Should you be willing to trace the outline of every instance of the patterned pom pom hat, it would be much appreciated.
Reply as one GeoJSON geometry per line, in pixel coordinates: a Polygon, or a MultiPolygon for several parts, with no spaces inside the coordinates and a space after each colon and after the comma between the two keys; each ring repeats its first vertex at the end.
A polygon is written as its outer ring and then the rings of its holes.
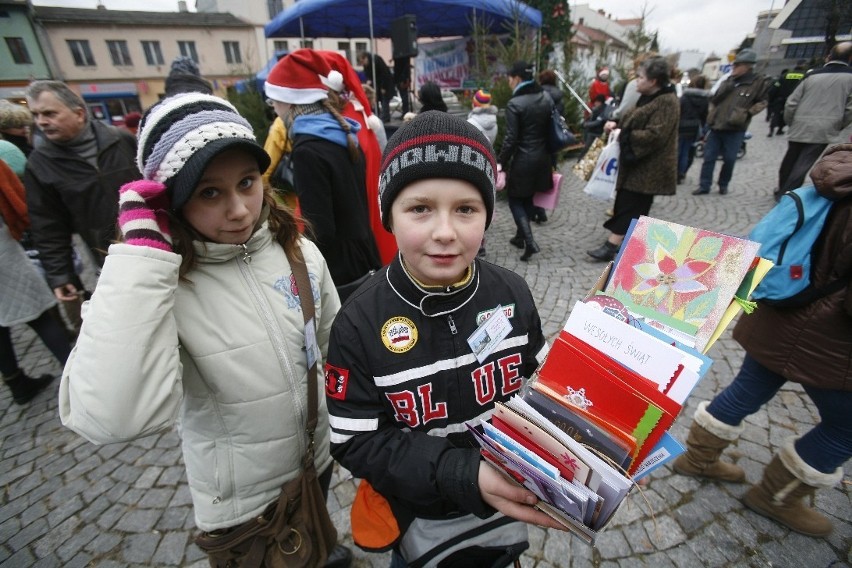
{"type": "Polygon", "coordinates": [[[209,162],[222,152],[235,148],[243,148],[257,160],[260,171],[264,172],[270,164],[270,158],[256,140],[252,127],[229,102],[217,97],[200,93],[183,93],[165,99],[147,111],[141,121],[138,134],[137,165],[144,179],[160,182],[169,189],[172,210],[178,211],[191,196],[209,162]]]}

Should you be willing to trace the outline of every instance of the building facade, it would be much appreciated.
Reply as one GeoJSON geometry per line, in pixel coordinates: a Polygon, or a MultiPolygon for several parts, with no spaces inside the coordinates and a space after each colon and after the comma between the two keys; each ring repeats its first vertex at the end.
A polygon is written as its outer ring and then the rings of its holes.
{"type": "Polygon", "coordinates": [[[24,101],[24,89],[33,79],[46,79],[51,77],[50,69],[33,25],[30,12],[31,6],[27,0],[0,0],[0,34],[3,40],[0,46],[0,98],[20,102],[24,101]]]}

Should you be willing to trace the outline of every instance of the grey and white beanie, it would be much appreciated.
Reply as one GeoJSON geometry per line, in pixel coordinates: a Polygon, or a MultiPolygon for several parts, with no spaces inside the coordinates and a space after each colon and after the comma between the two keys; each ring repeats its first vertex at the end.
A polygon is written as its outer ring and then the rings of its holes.
{"type": "Polygon", "coordinates": [[[441,111],[428,111],[419,114],[410,122],[399,128],[388,141],[383,154],[379,180],[379,203],[382,222],[385,228],[390,231],[390,208],[397,195],[408,185],[421,179],[432,178],[448,178],[464,180],[475,186],[482,195],[486,210],[486,229],[490,224],[494,212],[495,194],[496,162],[490,142],[480,130],[465,120],[441,111]]]}
{"type": "Polygon", "coordinates": [[[222,152],[237,147],[245,149],[257,160],[260,171],[264,172],[270,164],[270,157],[257,142],[252,127],[229,102],[217,97],[200,93],[182,93],[165,99],[148,110],[141,120],[138,133],[137,164],[145,179],[162,183],[168,188],[173,210],[178,211],[191,196],[209,162],[222,152]]]}

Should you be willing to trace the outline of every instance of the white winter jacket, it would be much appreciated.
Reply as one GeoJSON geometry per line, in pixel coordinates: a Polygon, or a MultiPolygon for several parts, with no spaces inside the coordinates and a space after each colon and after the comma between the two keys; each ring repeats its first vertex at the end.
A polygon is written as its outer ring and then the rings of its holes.
{"type": "Polygon", "coordinates": [[[497,117],[498,111],[497,107],[493,106],[485,107],[473,107],[466,120],[475,126],[486,136],[493,146],[498,133],[497,117]]]}
{"type": "MultiPolygon", "coordinates": [[[[62,423],[96,444],[120,442],[166,430],[178,421],[197,526],[206,531],[234,526],[257,515],[278,496],[280,485],[298,475],[306,443],[307,366],[305,353],[303,315],[287,257],[264,223],[244,246],[195,243],[200,262],[184,282],[178,282],[179,254],[125,244],[112,245],[93,297],[85,307],[82,331],[62,376],[59,405],[62,423]]],[[[308,268],[316,306],[317,340],[322,356],[317,367],[322,370],[332,321],[340,305],[324,259],[314,244],[303,238],[300,243],[308,268]]],[[[321,374],[318,378],[320,409],[315,445],[317,471],[330,466],[328,419],[321,374]]]]}

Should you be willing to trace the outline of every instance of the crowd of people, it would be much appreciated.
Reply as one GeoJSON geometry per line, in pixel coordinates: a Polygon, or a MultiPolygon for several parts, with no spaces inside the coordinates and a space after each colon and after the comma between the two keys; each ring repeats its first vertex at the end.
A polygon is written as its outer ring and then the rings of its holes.
{"type": "MultiPolygon", "coordinates": [[[[263,147],[235,106],[217,96],[188,57],[174,61],[162,100],[117,128],[92,119],[81,96],[60,81],[35,81],[26,89],[27,107],[0,101],[0,256],[5,262],[0,318],[0,370],[16,404],[27,404],[56,377],[30,377],[19,367],[8,328],[26,322],[65,368],[58,393],[61,422],[96,444],[128,441],[179,426],[197,526],[207,540],[232,535],[273,509],[282,485],[298,476],[304,455],[312,456],[322,490],[327,496],[334,459],[361,480],[352,513],[353,540],[367,550],[393,550],[392,564],[511,565],[529,545],[526,524],[565,529],[534,506],[537,498],[483,463],[465,423],[486,415],[520,389],[548,353],[530,288],[517,274],[485,260],[485,239],[502,181],[516,231],[510,242],[528,263],[540,250],[531,225],[548,221],[532,198],[550,187],[559,156],[547,145],[554,112],[565,113],[565,99],[554,72],[520,60],[509,66],[503,135],[498,144],[498,110],[488,89],[475,91],[467,120],[450,114],[438,84],[426,83],[417,92],[420,109],[387,138],[391,96],[410,88],[410,78],[368,52],[358,55],[367,83],[339,53],[300,49],[281,58],[268,75],[264,94],[276,117],[263,147]],[[478,361],[465,341],[481,325],[481,314],[509,304],[515,307],[506,346],[478,361]],[[93,291],[80,280],[75,234],[99,271],[93,291]],[[316,435],[306,428],[310,384],[318,397],[316,435]],[[486,397],[476,379],[486,369],[492,383],[486,397]],[[290,176],[288,193],[271,187],[282,176],[290,176]],[[315,364],[326,372],[323,385],[311,380],[315,364]],[[35,251],[40,272],[20,243],[35,251]]],[[[835,44],[824,66],[808,71],[799,66],[773,81],[755,71],[756,52],[745,48],[736,55],[731,72],[711,89],[701,74],[679,89],[667,59],[651,52],[638,57],[621,93],[612,92],[609,68],[599,68],[589,88],[583,153],[600,137],[618,128],[620,151],[615,197],[604,244],[588,253],[594,260],[613,260],[632,220],[649,212],[655,196],[672,196],[685,179],[700,139],[705,149],[696,196],[709,193],[720,154],[719,194],[729,193],[737,151],[754,116],[769,107],[770,137],[787,129],[788,149],[780,167],[777,195],[802,184],[809,169],[820,193],[836,201],[815,257],[815,281],[852,274],[852,144],[825,148],[852,120],[852,42],[835,44]]],[[[801,500],[836,482],[852,452],[850,352],[852,348],[852,294],[847,287],[801,309],[762,309],[739,322],[733,333],[748,354],[733,384],[697,410],[684,455],[673,466],[681,474],[742,483],[745,473],[719,456],[743,429],[742,420],[765,404],[787,380],[802,383],[820,412],[821,424],[780,451],[745,498],[746,506],[806,535],[826,536],[831,522],[801,500]]],[[[353,554],[333,542],[320,555],[324,566],[349,566],[353,554]]],[[[214,567],[248,554],[254,541],[209,554],[214,567]]]]}

